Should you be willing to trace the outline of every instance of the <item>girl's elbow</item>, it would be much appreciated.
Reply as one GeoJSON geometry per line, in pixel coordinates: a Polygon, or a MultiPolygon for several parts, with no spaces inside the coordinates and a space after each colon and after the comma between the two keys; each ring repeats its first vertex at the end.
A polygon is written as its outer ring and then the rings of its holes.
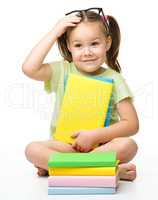
{"type": "Polygon", "coordinates": [[[133,135],[137,134],[139,131],[139,121],[138,120],[136,121],[135,122],[131,124],[131,131],[133,135]]]}
{"type": "Polygon", "coordinates": [[[139,131],[139,122],[135,127],[134,135],[135,133],[136,135],[139,131]]]}

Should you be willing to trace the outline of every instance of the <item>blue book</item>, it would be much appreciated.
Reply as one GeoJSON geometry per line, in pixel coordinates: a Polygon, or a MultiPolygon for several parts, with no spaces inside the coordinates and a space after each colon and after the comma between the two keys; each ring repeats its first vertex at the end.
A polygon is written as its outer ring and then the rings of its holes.
{"type": "Polygon", "coordinates": [[[92,194],[96,195],[101,194],[99,195],[104,194],[102,195],[109,194],[115,194],[116,192],[116,188],[108,187],[48,187],[48,195],[92,195],[92,194]]]}

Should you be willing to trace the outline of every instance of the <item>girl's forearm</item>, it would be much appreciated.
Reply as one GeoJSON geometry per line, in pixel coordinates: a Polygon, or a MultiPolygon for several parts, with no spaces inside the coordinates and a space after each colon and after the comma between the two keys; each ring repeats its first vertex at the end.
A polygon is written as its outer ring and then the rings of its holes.
{"type": "Polygon", "coordinates": [[[55,42],[57,39],[57,34],[55,30],[53,29],[45,35],[36,46],[32,49],[30,53],[25,60],[23,64],[23,67],[28,68],[29,71],[35,72],[39,70],[43,62],[43,61],[48,53],[52,46],[55,42]]]}
{"type": "Polygon", "coordinates": [[[122,120],[108,127],[100,128],[99,128],[95,131],[97,131],[96,137],[97,143],[105,143],[110,141],[115,138],[120,137],[126,137],[131,136],[137,133],[138,131],[138,124],[131,124],[126,120],[122,120]]]}

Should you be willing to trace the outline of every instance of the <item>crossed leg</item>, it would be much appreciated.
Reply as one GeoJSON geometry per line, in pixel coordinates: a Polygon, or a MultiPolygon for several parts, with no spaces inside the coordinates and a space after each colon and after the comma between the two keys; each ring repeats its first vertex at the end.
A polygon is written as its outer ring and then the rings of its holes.
{"type": "MultiPolygon", "coordinates": [[[[136,166],[133,164],[128,162],[136,155],[137,149],[137,144],[131,138],[121,137],[120,138],[116,138],[111,141],[96,148],[91,152],[115,151],[117,152],[117,159],[120,160],[119,169],[119,175],[120,179],[129,180],[134,180],[136,177],[136,166]]],[[[32,163],[38,168],[38,175],[41,176],[47,175],[48,170],[47,163],[48,163],[49,155],[53,153],[54,152],[76,152],[72,147],[71,145],[63,142],[52,140],[48,140],[44,141],[41,141],[33,142],[27,145],[25,152],[27,159],[32,163]]]]}
{"type": "Polygon", "coordinates": [[[25,153],[26,157],[38,170],[37,174],[40,176],[44,176],[48,175],[48,167],[47,165],[50,154],[51,154],[54,152],[76,152],[72,147],[71,145],[63,142],[52,140],[48,140],[44,141],[36,141],[29,144],[27,146],[25,150],[25,153]]]}

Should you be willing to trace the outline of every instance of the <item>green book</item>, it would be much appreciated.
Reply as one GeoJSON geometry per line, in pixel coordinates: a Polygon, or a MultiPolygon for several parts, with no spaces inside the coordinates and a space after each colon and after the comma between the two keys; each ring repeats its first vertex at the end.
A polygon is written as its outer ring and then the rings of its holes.
{"type": "Polygon", "coordinates": [[[94,167],[92,166],[99,167],[103,167],[101,166],[108,167],[113,167],[117,166],[118,162],[116,156],[116,152],[99,152],[81,153],[61,153],[57,152],[50,155],[48,162],[48,167],[94,167]]]}

